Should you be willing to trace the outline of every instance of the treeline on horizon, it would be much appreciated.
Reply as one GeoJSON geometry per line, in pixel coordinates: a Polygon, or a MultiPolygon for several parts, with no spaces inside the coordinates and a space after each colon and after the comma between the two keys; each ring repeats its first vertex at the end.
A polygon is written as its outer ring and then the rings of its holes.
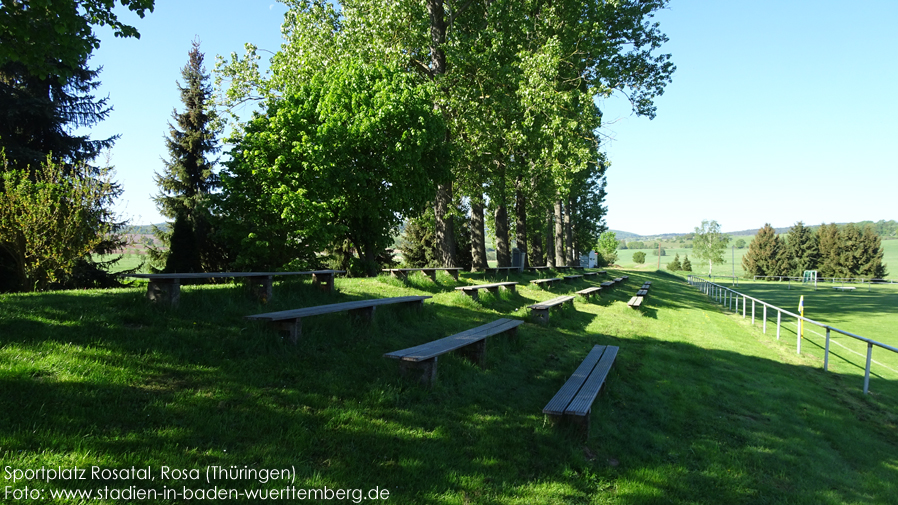
{"type": "Polygon", "coordinates": [[[854,278],[881,279],[887,275],[886,266],[883,262],[884,251],[881,242],[881,236],[877,233],[873,223],[868,223],[862,227],[851,223],[841,226],[834,224],[825,224],[812,228],[798,222],[784,234],[780,235],[768,224],[758,230],[741,261],[746,277],[769,276],[802,277],[805,271],[817,271],[817,276],[827,278],[854,278]]]}

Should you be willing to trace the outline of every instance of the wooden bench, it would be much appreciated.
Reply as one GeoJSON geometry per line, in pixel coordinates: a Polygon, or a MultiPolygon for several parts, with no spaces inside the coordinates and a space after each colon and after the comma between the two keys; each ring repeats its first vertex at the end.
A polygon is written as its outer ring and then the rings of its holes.
{"type": "Polygon", "coordinates": [[[598,274],[598,272],[586,272],[582,275],[587,276],[597,276],[598,274]]]}
{"type": "Polygon", "coordinates": [[[641,289],[645,289],[646,290],[650,289],[651,285],[651,283],[649,282],[645,282],[647,283],[644,283],[641,289]]]}
{"type": "Polygon", "coordinates": [[[520,267],[488,267],[484,270],[486,274],[497,274],[504,270],[506,273],[515,272],[519,272],[523,269],[520,267]]]}
{"type": "Polygon", "coordinates": [[[526,270],[531,271],[548,270],[551,268],[547,266],[532,266],[530,267],[526,267],[526,270]]]}
{"type": "Polygon", "coordinates": [[[623,278],[619,277],[618,278],[614,278],[613,281],[616,284],[621,283],[623,282],[623,278]]]}
{"type": "Polygon", "coordinates": [[[406,279],[409,273],[418,272],[422,272],[436,282],[436,271],[445,271],[452,275],[455,280],[458,281],[458,274],[461,268],[451,268],[435,267],[433,268],[409,268],[387,269],[383,269],[384,272],[390,272],[391,275],[402,279],[406,279]]]}
{"type": "Polygon", "coordinates": [[[629,300],[628,305],[631,309],[636,309],[640,307],[644,299],[643,297],[639,296],[634,296],[629,300]]]}
{"type": "Polygon", "coordinates": [[[301,319],[305,317],[346,311],[353,315],[369,320],[373,319],[376,306],[391,304],[403,304],[416,308],[422,307],[424,299],[433,298],[429,296],[406,296],[400,297],[371,299],[324,305],[246,316],[247,319],[267,321],[276,326],[279,330],[287,332],[289,340],[295,344],[301,335],[301,319]]]}
{"type": "Polygon", "coordinates": [[[644,286],[651,286],[652,282],[653,281],[645,281],[644,284],[644,286]]]}
{"type": "Polygon", "coordinates": [[[629,277],[625,275],[620,277],[622,283],[623,282],[627,282],[629,278],[629,277]]]}
{"type": "Polygon", "coordinates": [[[553,422],[569,421],[576,425],[583,435],[588,439],[590,422],[591,406],[601,389],[619,350],[618,346],[608,346],[596,345],[556,394],[542,410],[553,422]]]}
{"type": "Polygon", "coordinates": [[[588,300],[594,293],[600,295],[601,287],[589,287],[576,292],[576,294],[582,296],[588,300]]]}
{"type": "Polygon", "coordinates": [[[410,372],[416,372],[420,374],[420,380],[426,384],[432,384],[436,378],[438,356],[445,353],[458,350],[483,368],[485,364],[485,356],[486,338],[498,334],[506,332],[515,337],[517,328],[524,321],[503,318],[469,330],[424,344],[398,351],[386,353],[382,356],[400,360],[400,372],[404,375],[410,372]]]}
{"type": "Polygon", "coordinates": [[[645,289],[641,289],[637,291],[636,296],[639,297],[647,297],[648,292],[649,291],[645,289]]]}
{"type": "Polygon", "coordinates": [[[602,275],[607,275],[607,271],[603,270],[601,270],[595,273],[602,275]]]}
{"type": "Polygon", "coordinates": [[[857,289],[854,287],[847,287],[841,286],[839,287],[833,287],[833,289],[843,291],[849,291],[857,289]]]}
{"type": "Polygon", "coordinates": [[[603,288],[613,288],[614,284],[614,282],[612,281],[606,281],[604,282],[603,282],[599,285],[603,288]]]}
{"type": "Polygon", "coordinates": [[[574,296],[565,295],[554,298],[550,300],[526,306],[531,309],[531,317],[541,324],[546,325],[549,319],[549,313],[551,308],[570,302],[573,304],[574,296]]]}
{"type": "Polygon", "coordinates": [[[544,284],[551,285],[555,282],[563,280],[560,278],[547,278],[545,279],[536,279],[529,281],[532,283],[538,285],[540,285],[544,284]]]}
{"type": "Polygon", "coordinates": [[[325,291],[334,291],[334,274],[342,274],[346,271],[328,270],[317,270],[315,271],[289,272],[225,272],[191,273],[130,274],[122,274],[123,277],[142,278],[149,280],[146,294],[148,301],[155,303],[168,303],[174,306],[178,305],[180,296],[180,284],[182,280],[195,279],[230,278],[244,278],[248,279],[250,290],[259,299],[267,302],[273,298],[272,284],[274,276],[305,275],[311,275],[315,286],[325,291]]]}
{"type": "Polygon", "coordinates": [[[480,289],[486,289],[493,293],[497,293],[500,287],[511,291],[515,291],[517,283],[515,282],[503,282],[497,283],[480,285],[456,287],[455,290],[460,291],[473,298],[478,300],[478,293],[480,289]]]}
{"type": "Polygon", "coordinates": [[[568,275],[564,276],[565,281],[566,280],[573,280],[580,279],[584,276],[582,275],[568,275]]]}

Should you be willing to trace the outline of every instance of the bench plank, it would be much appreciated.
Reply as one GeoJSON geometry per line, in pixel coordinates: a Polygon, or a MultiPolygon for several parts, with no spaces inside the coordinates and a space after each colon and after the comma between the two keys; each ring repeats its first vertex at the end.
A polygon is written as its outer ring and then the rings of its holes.
{"type": "Polygon", "coordinates": [[[634,296],[629,300],[628,305],[631,308],[635,308],[633,309],[640,307],[643,300],[643,297],[638,296],[634,296]]]}
{"type": "Polygon", "coordinates": [[[464,292],[467,295],[475,299],[479,298],[478,291],[481,289],[486,289],[492,292],[497,292],[500,287],[507,290],[516,291],[517,282],[501,282],[499,283],[456,287],[455,290],[464,292]]]}
{"type": "Polygon", "coordinates": [[[453,351],[482,339],[513,329],[522,324],[522,320],[509,319],[503,318],[463,332],[413,347],[385,354],[382,356],[407,361],[423,361],[448,352],[453,351]]]}
{"type": "Polygon", "coordinates": [[[582,275],[568,275],[564,276],[565,281],[566,280],[572,280],[579,279],[583,277],[582,275]]]}
{"type": "Polygon", "coordinates": [[[601,290],[601,287],[589,287],[576,292],[576,294],[586,297],[588,297],[593,294],[600,294],[601,290]]]}
{"type": "Polygon", "coordinates": [[[582,386],[599,361],[607,346],[595,345],[578,367],[544,408],[542,413],[552,415],[563,415],[571,401],[575,396],[582,386]]]}
{"type": "Polygon", "coordinates": [[[607,346],[604,353],[576,395],[564,411],[565,414],[570,415],[584,416],[590,413],[592,404],[599,392],[605,380],[616,357],[619,348],[616,346],[607,346]]]}

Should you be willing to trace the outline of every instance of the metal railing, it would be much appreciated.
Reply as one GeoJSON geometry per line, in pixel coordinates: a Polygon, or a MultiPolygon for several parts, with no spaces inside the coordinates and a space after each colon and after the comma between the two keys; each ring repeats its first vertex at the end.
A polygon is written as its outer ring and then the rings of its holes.
{"type": "Polygon", "coordinates": [[[796,338],[797,342],[797,353],[801,354],[801,342],[802,338],[801,325],[803,321],[826,329],[823,370],[828,372],[828,362],[830,350],[831,331],[865,342],[867,346],[866,362],[863,391],[866,395],[869,391],[869,382],[873,345],[893,352],[898,353],[898,348],[893,347],[810,319],[765,302],[761,300],[709,281],[696,275],[689,275],[686,280],[690,285],[695,286],[718,303],[727,306],[732,310],[735,303],[735,310],[738,314],[740,296],[742,301],[742,317],[746,318],[746,308],[748,300],[751,300],[751,306],[752,326],[755,322],[756,304],[761,304],[763,308],[763,333],[767,333],[767,307],[777,311],[777,341],[780,337],[783,314],[796,318],[799,324],[796,338]]]}

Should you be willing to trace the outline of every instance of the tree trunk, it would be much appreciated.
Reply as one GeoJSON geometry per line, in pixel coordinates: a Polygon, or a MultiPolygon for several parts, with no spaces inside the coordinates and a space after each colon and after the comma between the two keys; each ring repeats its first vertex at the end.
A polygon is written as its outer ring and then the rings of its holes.
{"type": "Polygon", "coordinates": [[[507,206],[503,202],[496,206],[495,215],[495,226],[497,257],[497,267],[510,267],[509,229],[508,222],[507,206]]]}
{"type": "Polygon", "coordinates": [[[528,266],[527,261],[528,246],[527,239],[526,216],[526,210],[527,202],[523,191],[521,187],[522,183],[520,175],[516,183],[516,196],[515,205],[516,227],[516,246],[521,256],[524,268],[528,266]]]}
{"type": "Polygon", "coordinates": [[[566,265],[564,235],[564,226],[562,204],[562,200],[556,199],[554,207],[555,229],[555,266],[562,266],[566,265]]]}
{"type": "Polygon", "coordinates": [[[477,271],[483,270],[488,267],[487,260],[485,242],[485,235],[482,194],[471,198],[471,207],[472,211],[471,224],[472,265],[472,270],[477,271]]]}
{"type": "Polygon", "coordinates": [[[452,187],[451,181],[447,184],[438,186],[437,195],[435,203],[436,239],[440,256],[440,262],[443,267],[455,267],[455,251],[454,230],[452,217],[447,215],[452,199],[451,195],[452,187]]]}
{"type": "Polygon", "coordinates": [[[570,247],[572,251],[572,266],[581,266],[581,256],[582,252],[580,248],[581,244],[577,238],[576,211],[576,207],[573,202],[573,199],[570,199],[568,208],[569,210],[571,225],[570,227],[571,231],[571,238],[570,247]]]}
{"type": "Polygon", "coordinates": [[[565,242],[566,246],[565,251],[566,265],[570,266],[574,265],[574,254],[572,226],[571,206],[569,198],[565,210],[564,216],[565,242]]]}
{"type": "MultiPolygon", "coordinates": [[[[451,216],[446,215],[452,200],[452,180],[438,186],[437,196],[434,204],[436,225],[436,238],[442,266],[447,267],[455,267],[455,246],[453,222],[451,216]]],[[[443,0],[427,0],[426,5],[430,16],[431,54],[431,72],[434,77],[446,72],[446,58],[442,47],[446,39],[446,21],[443,0]]],[[[450,138],[447,130],[445,142],[449,144],[450,138]]]]}
{"type": "Polygon", "coordinates": [[[552,251],[553,251],[554,230],[552,209],[547,207],[546,211],[547,217],[545,250],[546,252],[546,266],[554,268],[555,264],[555,257],[552,251]]]}

